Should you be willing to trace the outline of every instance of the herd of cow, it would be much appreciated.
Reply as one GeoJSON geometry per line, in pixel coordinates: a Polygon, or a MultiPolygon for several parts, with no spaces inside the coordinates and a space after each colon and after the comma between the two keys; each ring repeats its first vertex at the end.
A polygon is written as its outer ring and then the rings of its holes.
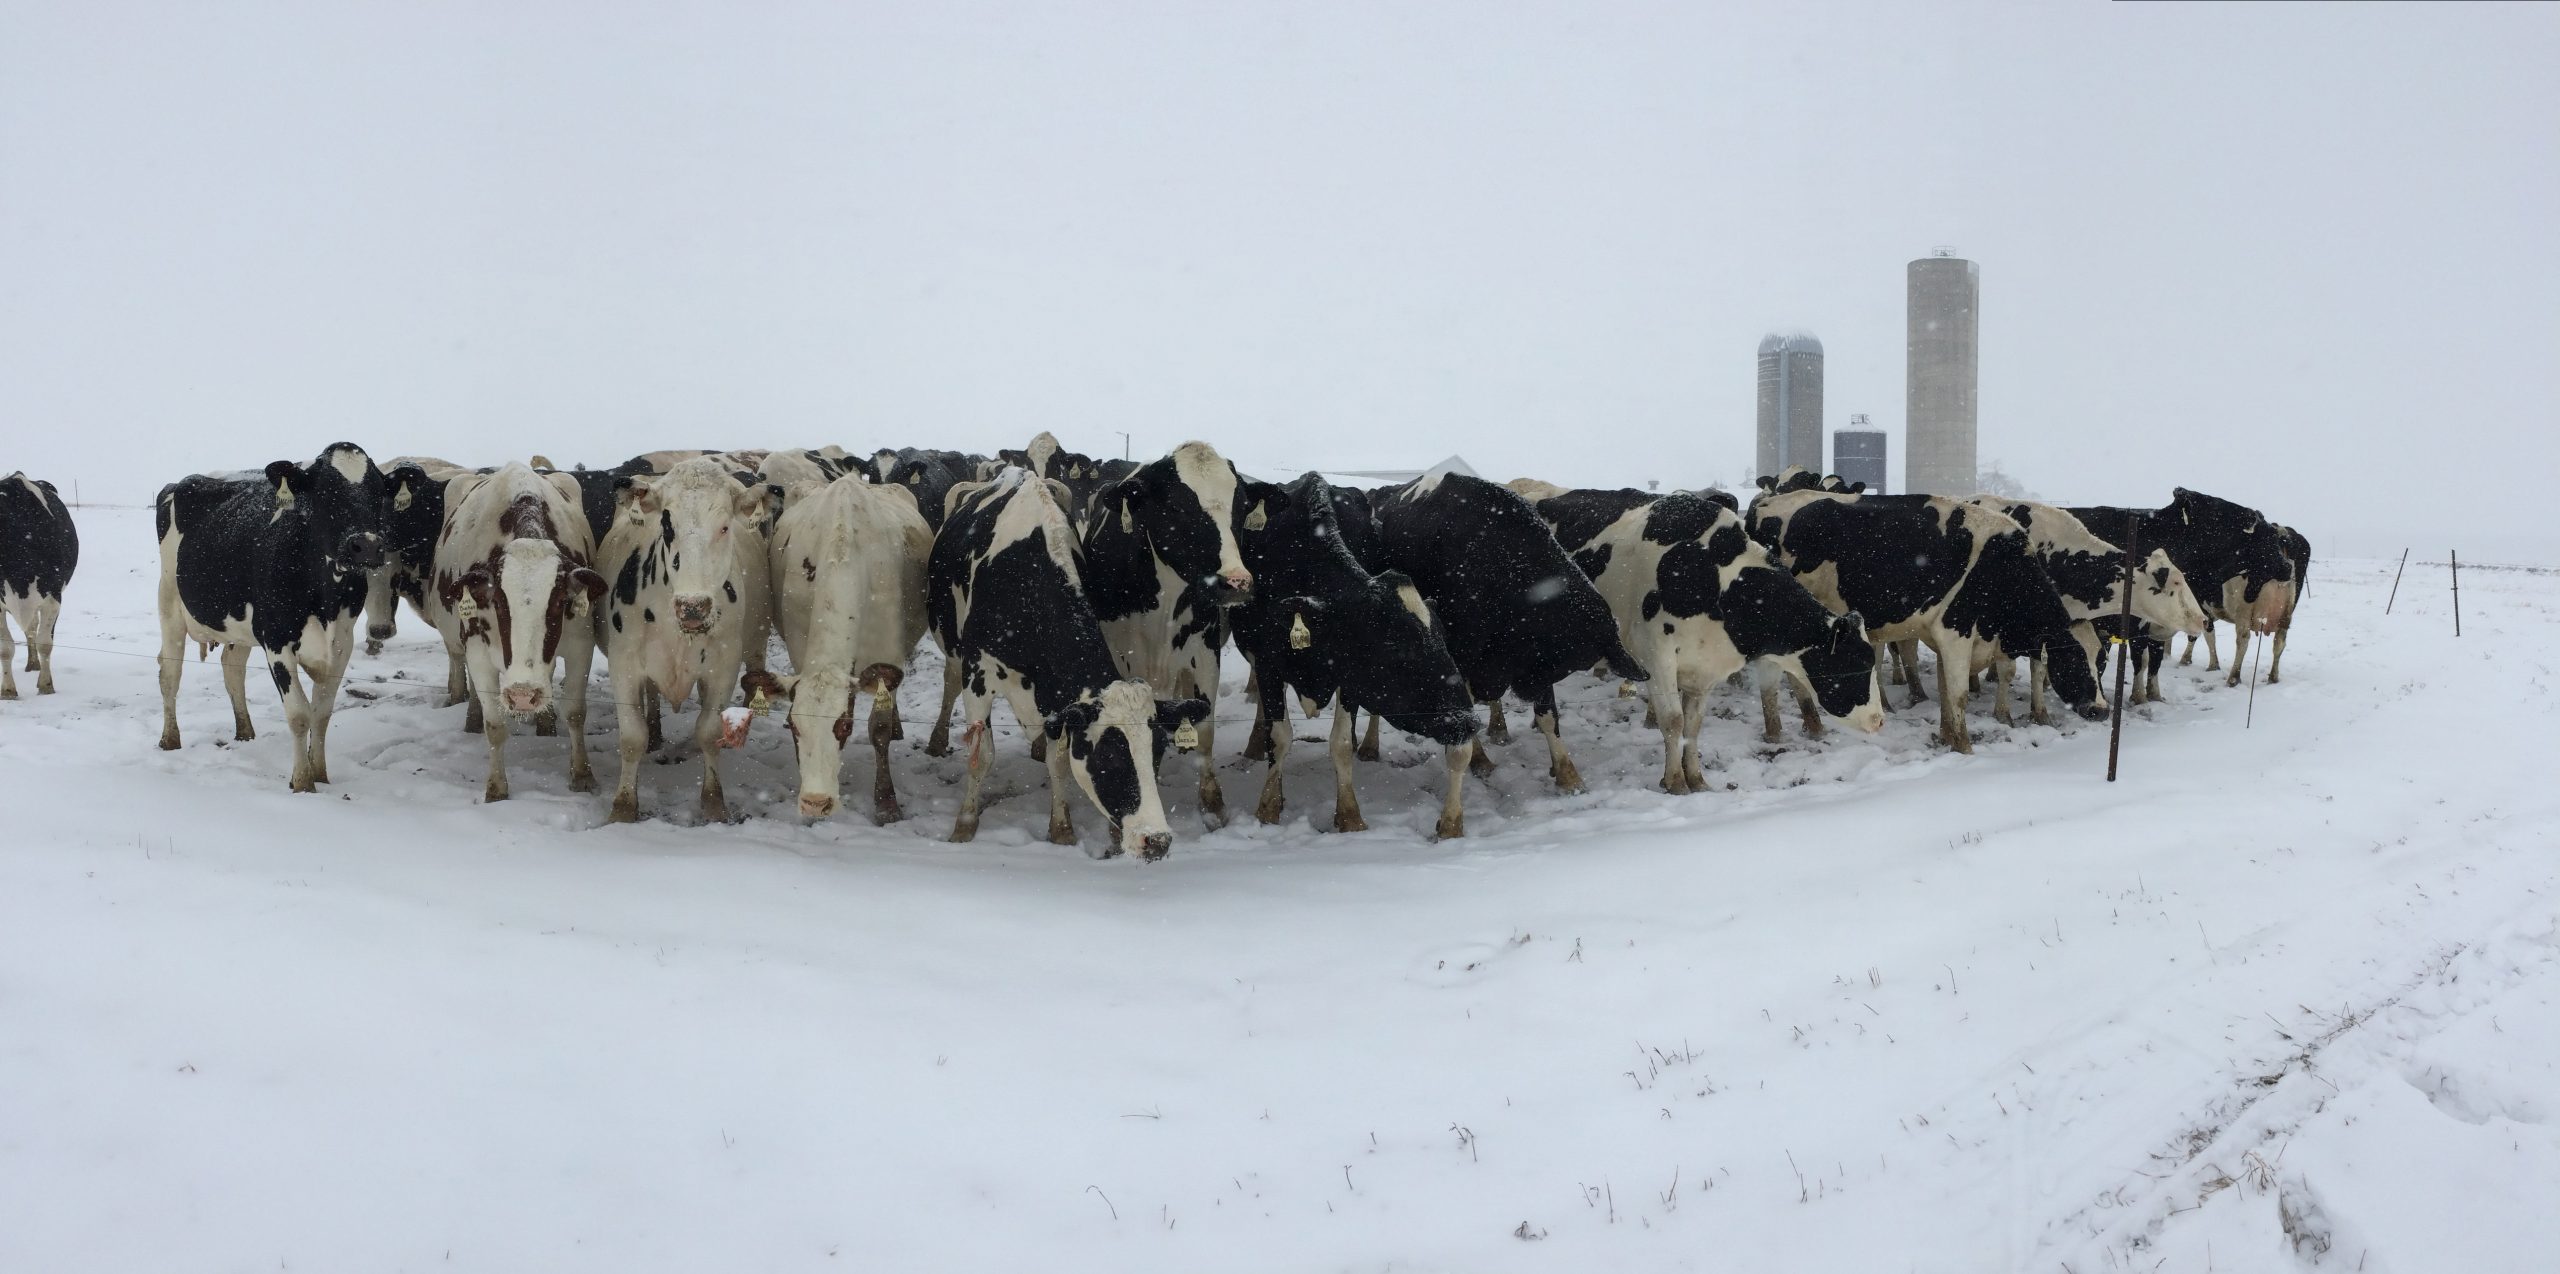
{"type": "MultiPolygon", "coordinates": [[[[1478,739],[1507,740],[1503,695],[1527,702],[1560,789],[1582,786],[1558,725],[1555,686],[1572,673],[1606,672],[1639,689],[1662,740],[1665,791],[1703,790],[1697,743],[1709,690],[1755,668],[1767,739],[1780,737],[1779,686],[1792,690],[1810,735],[1830,716],[1868,732],[1881,727],[1887,668],[1922,702],[1918,644],[1935,652],[1942,740],[1970,752],[1964,705],[1986,671],[2005,723],[2014,661],[2028,659],[2031,712],[2046,720],[2045,687],[2083,717],[2105,719],[2099,684],[2108,637],[2132,644],[2136,695],[2153,699],[2170,634],[2210,637],[2214,620],[2234,625],[2233,682],[2252,631],[2272,636],[2273,681],[2310,558],[2307,541],[2250,509],[2180,488],[2166,508],[2058,508],[2022,500],[1882,495],[1799,471],[1764,479],[1747,507],[1725,491],[1578,490],[1439,472],[1376,490],[1339,486],[1312,472],[1282,486],[1244,476],[1204,442],[1148,462],[1094,461],[1046,435],[992,458],[936,450],[653,452],[603,471],[518,463],[477,470],[418,456],[378,463],[348,442],[256,472],[188,476],[158,493],[161,748],[180,747],[176,698],[188,643],[219,650],[238,740],[254,736],[244,687],[250,650],[262,651],[293,734],[292,790],[329,782],[326,731],[363,615],[369,652],[394,634],[399,601],[439,632],[449,658],[448,696],[489,746],[488,801],[508,796],[505,744],[516,723],[550,734],[566,718],[571,789],[594,790],[585,732],[591,664],[600,643],[609,668],[620,768],[610,819],[636,819],[638,763],[662,742],[659,707],[695,701],[703,818],[727,819],[718,759],[759,710],[779,706],[794,740],[804,817],[835,812],[844,747],[867,697],[877,819],[900,817],[888,745],[904,735],[893,698],[926,631],[945,655],[942,704],[924,751],[947,756],[951,707],[962,704],[967,775],[951,839],[971,839],[992,751],[988,714],[1001,696],[1049,767],[1051,841],[1076,844],[1067,787],[1079,787],[1111,824],[1095,855],[1163,856],[1173,839],[1157,781],[1169,746],[1199,752],[1198,806],[1209,827],[1227,818],[1212,754],[1220,659],[1230,641],[1249,664],[1256,721],[1245,755],[1268,762],[1255,815],[1279,818],[1290,698],[1310,717],[1330,709],[1336,829],[1362,829],[1353,761],[1377,758],[1379,720],[1441,746],[1447,771],[1437,834],[1462,836],[1464,778],[1491,765],[1478,739]],[[777,631],[791,672],[766,666],[777,631]]],[[[51,693],[53,628],[77,555],[77,532],[51,483],[0,479],[0,603],[27,636],[40,692],[51,693]]],[[[8,624],[0,623],[0,698],[16,697],[8,624]]]]}

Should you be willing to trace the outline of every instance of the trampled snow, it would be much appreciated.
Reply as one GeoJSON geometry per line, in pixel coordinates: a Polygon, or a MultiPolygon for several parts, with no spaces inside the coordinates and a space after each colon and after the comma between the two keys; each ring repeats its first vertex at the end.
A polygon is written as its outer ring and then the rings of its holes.
{"type": "MultiPolygon", "coordinates": [[[[2560,575],[2466,570],[2457,641],[2438,569],[2414,565],[2388,618],[2389,563],[2321,563],[2277,685],[2227,690],[2196,661],[2126,726],[2123,782],[2105,783],[2103,726],[1997,727],[1978,701],[1972,758],[1933,747],[1934,703],[1869,735],[1761,745],[1754,698],[1720,691],[1705,738],[1713,793],[1666,797],[1640,702],[1586,678],[1563,688],[1587,796],[1557,796],[1519,706],[1494,780],[1470,786],[1467,840],[1431,843],[1437,753],[1389,733],[1386,762],[1361,767],[1368,834],[1333,835],[1324,749],[1293,748],[1285,822],[1257,825],[1233,663],[1216,747],[1235,827],[1201,833],[1192,756],[1166,762],[1177,844],[1164,863],[1102,862],[1045,842],[1044,776],[1007,722],[979,841],[946,845],[961,763],[919,752],[938,679],[929,653],[906,682],[907,737],[892,753],[909,822],[797,819],[788,742],[768,717],[722,759],[738,824],[695,826],[696,756],[646,763],[643,824],[604,828],[605,794],[568,794],[562,740],[514,735],[512,802],[479,804],[486,749],[441,702],[443,657],[412,617],[382,657],[356,661],[332,736],[332,787],[289,795],[282,713],[251,677],[257,740],[232,744],[217,662],[188,663],[178,753],[158,752],[149,514],[89,508],[59,651],[60,695],[0,703],[0,1270],[587,1270],[2542,1270],[2560,1241],[2560,751],[2560,575]]],[[[592,745],[609,789],[613,722],[599,681],[592,745]]],[[[858,737],[846,767],[857,794],[871,761],[858,737]]]]}

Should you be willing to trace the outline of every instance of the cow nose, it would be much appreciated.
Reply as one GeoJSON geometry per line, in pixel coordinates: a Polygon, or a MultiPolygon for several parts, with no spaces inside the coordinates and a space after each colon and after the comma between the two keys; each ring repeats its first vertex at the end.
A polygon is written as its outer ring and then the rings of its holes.
{"type": "Polygon", "coordinates": [[[384,560],[383,546],[379,536],[364,535],[350,539],[347,548],[347,554],[360,568],[368,570],[379,568],[384,560]]]}
{"type": "Polygon", "coordinates": [[[700,633],[708,627],[711,615],[712,603],[707,595],[674,598],[674,608],[680,628],[689,633],[700,633]]]}
{"type": "Polygon", "coordinates": [[[1169,852],[1173,837],[1169,832],[1149,834],[1143,837],[1140,852],[1141,859],[1151,862],[1163,859],[1169,852]]]}
{"type": "Polygon", "coordinates": [[[2093,703],[2080,706],[2076,709],[2079,715],[2085,719],[2095,722],[2108,720],[2111,712],[2104,703],[2093,703]]]}
{"type": "Polygon", "coordinates": [[[1250,572],[1241,568],[1222,573],[1221,580],[1228,587],[1239,592],[1250,591],[1253,580],[1250,572]]]}
{"type": "Polygon", "coordinates": [[[544,689],[537,686],[516,685],[507,687],[504,693],[504,702],[509,711],[515,713],[530,713],[539,711],[543,707],[546,696],[544,689]]]}
{"type": "Polygon", "coordinates": [[[396,635],[396,627],[390,624],[368,624],[367,635],[370,640],[377,642],[386,641],[396,635]]]}
{"type": "Polygon", "coordinates": [[[837,798],[830,794],[802,794],[798,800],[798,811],[804,818],[821,819],[832,815],[837,805],[837,798]]]}

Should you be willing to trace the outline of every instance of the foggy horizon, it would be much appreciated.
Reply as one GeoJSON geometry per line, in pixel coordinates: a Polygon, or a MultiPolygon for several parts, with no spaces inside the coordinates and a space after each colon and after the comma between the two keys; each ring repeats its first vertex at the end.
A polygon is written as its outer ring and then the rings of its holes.
{"type": "Polygon", "coordinates": [[[2560,531],[2516,500],[2428,501],[2430,468],[2548,475],[2560,461],[2560,163],[2559,11],[2549,7],[2128,7],[1218,6],[835,8],[0,5],[0,10],[0,403],[12,441],[0,461],[100,502],[136,503],[181,474],[307,458],[331,440],[482,465],[532,455],[598,467],[662,446],[1016,447],[1044,428],[1091,455],[1150,454],[1201,437],[1256,474],[1425,467],[1455,453],[1496,481],[1525,474],[1573,485],[1737,485],[1751,476],[1759,339],[1802,329],[1824,344],[1824,439],[1862,412],[1890,436],[1892,489],[1904,487],[1904,266],[1944,244],[1980,266],[1980,457],[2056,503],[2161,504],[2181,485],[2239,500],[2304,530],[2323,552],[2560,562],[2560,531]]]}

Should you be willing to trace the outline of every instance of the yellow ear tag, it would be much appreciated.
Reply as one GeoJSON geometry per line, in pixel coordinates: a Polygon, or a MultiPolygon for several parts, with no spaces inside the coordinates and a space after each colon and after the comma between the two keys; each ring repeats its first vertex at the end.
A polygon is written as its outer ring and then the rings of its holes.
{"type": "Polygon", "coordinates": [[[478,608],[476,603],[470,593],[466,591],[459,597],[455,612],[458,618],[468,622],[476,616],[478,608]]]}
{"type": "Polygon", "coordinates": [[[1264,505],[1258,503],[1244,521],[1244,527],[1248,530],[1258,531],[1264,529],[1268,520],[1264,505]]]}
{"type": "Polygon", "coordinates": [[[1301,614],[1293,618],[1289,636],[1289,642],[1292,649],[1303,650],[1311,646],[1312,636],[1301,614]]]}
{"type": "Polygon", "coordinates": [[[414,498],[414,492],[405,482],[401,487],[393,502],[394,510],[405,512],[410,508],[414,498]]]}
{"type": "Polygon", "coordinates": [[[753,713],[759,716],[766,714],[769,710],[770,704],[768,697],[763,688],[759,686],[754,690],[749,699],[747,706],[753,713]]]}
{"type": "Polygon", "coordinates": [[[894,692],[885,687],[875,692],[874,699],[874,713],[895,714],[897,708],[894,692]]]}
{"type": "Polygon", "coordinates": [[[1196,750],[1199,744],[1198,734],[1193,724],[1187,720],[1178,726],[1173,735],[1174,746],[1179,750],[1186,753],[1196,750]]]}
{"type": "Polygon", "coordinates": [[[1125,502],[1121,507],[1118,521],[1120,530],[1124,533],[1130,533],[1133,528],[1133,519],[1125,502]]]}

